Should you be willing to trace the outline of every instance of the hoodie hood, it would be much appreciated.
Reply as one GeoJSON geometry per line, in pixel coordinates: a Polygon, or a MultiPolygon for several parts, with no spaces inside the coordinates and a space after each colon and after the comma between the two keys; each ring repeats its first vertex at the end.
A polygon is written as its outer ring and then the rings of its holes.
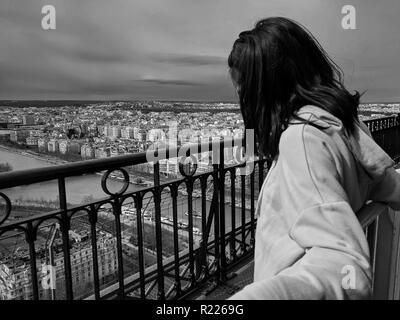
{"type": "Polygon", "coordinates": [[[337,118],[327,111],[316,106],[308,105],[299,109],[296,114],[300,117],[313,123],[323,128],[325,132],[331,135],[334,133],[338,133],[343,136],[343,139],[356,160],[364,169],[369,176],[374,180],[379,180],[384,177],[386,170],[394,165],[395,163],[387,153],[374,141],[368,128],[362,121],[355,123],[355,129],[352,135],[348,135],[340,119],[337,118]]]}

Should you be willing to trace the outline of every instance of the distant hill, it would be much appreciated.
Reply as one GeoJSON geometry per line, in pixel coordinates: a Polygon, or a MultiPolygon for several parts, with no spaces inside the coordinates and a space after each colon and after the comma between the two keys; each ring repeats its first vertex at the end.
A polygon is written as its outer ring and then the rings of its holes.
{"type": "Polygon", "coordinates": [[[23,108],[24,107],[59,107],[69,105],[83,106],[89,104],[96,103],[100,103],[101,101],[78,100],[0,100],[0,106],[19,107],[23,108]]]}

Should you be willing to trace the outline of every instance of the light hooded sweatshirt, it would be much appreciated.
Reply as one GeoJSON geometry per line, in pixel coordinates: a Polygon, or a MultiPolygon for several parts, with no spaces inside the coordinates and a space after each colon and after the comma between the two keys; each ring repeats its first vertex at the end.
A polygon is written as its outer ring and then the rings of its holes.
{"type": "Polygon", "coordinates": [[[363,122],[356,123],[355,132],[350,137],[346,132],[341,121],[330,113],[316,106],[304,106],[297,112],[298,116],[326,129],[319,129],[312,125],[293,120],[281,136],[278,157],[274,160],[261,189],[256,210],[257,220],[254,261],[254,282],[229,299],[363,299],[371,297],[371,272],[369,250],[365,235],[355,213],[370,199],[385,202],[395,209],[400,209],[400,175],[394,170],[394,161],[374,142],[368,129],[363,122]],[[355,288],[343,285],[343,278],[350,269],[355,275],[355,288]]]}

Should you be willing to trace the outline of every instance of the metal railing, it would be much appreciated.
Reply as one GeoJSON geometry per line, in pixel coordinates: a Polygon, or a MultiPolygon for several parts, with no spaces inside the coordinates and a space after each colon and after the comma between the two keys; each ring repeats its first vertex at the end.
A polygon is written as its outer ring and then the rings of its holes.
{"type": "Polygon", "coordinates": [[[372,274],[372,284],[373,298],[381,300],[400,300],[400,283],[398,278],[400,274],[400,219],[400,214],[391,209],[388,205],[377,202],[371,202],[363,207],[357,214],[361,224],[366,234],[370,251],[371,268],[372,274]]]}
{"type": "Polygon", "coordinates": [[[384,117],[376,119],[364,121],[371,133],[375,141],[396,161],[400,155],[400,132],[399,128],[400,124],[400,116],[393,116],[389,117],[384,117]]]}
{"type": "MultiPolygon", "coordinates": [[[[255,203],[270,162],[265,159],[254,157],[254,169],[247,175],[240,175],[236,172],[243,164],[227,164],[225,158],[226,150],[232,147],[233,141],[222,141],[196,145],[195,149],[185,153],[187,157],[209,150],[213,150],[213,158],[220,159],[211,166],[209,171],[196,172],[196,166],[179,165],[180,176],[176,179],[163,181],[160,174],[160,161],[179,155],[179,148],[170,148],[152,164],[153,184],[132,190],[130,167],[147,163],[146,153],[142,153],[27,170],[14,171],[0,174],[0,238],[0,299],[74,299],[78,298],[99,299],[122,298],[143,299],[181,299],[192,293],[207,281],[213,281],[217,285],[229,278],[232,267],[253,255],[256,222],[255,213],[255,203]],[[58,190],[57,207],[36,212],[30,205],[26,207],[9,196],[10,190],[26,185],[45,183],[56,180],[54,187],[58,190]],[[100,186],[106,196],[81,204],[68,203],[68,182],[71,177],[85,177],[94,173],[101,174],[100,186]],[[110,181],[118,181],[119,190],[113,191],[109,185],[110,181]],[[20,211],[18,219],[12,214],[20,211]]],[[[400,133],[400,122],[395,116],[381,119],[365,121],[375,139],[394,159],[400,154],[400,145],[393,142],[400,133]]]]}
{"type": "Polygon", "coordinates": [[[74,285],[89,280],[87,276],[83,279],[82,271],[90,274],[93,285],[91,295],[79,293],[78,296],[98,299],[105,298],[179,299],[192,292],[201,284],[211,279],[218,283],[226,278],[231,267],[252,253],[255,229],[254,203],[263,180],[265,159],[254,160],[255,168],[248,176],[239,176],[236,172],[243,164],[225,165],[224,150],[232,147],[235,141],[227,140],[196,145],[198,154],[210,149],[220,161],[213,161],[212,170],[195,174],[195,166],[189,173],[185,164],[178,165],[182,177],[161,183],[160,174],[160,161],[179,154],[179,148],[171,148],[152,165],[154,178],[153,184],[130,192],[130,176],[125,167],[146,163],[146,153],[141,153],[35,169],[9,172],[0,174],[0,196],[5,203],[3,216],[0,220],[0,241],[24,235],[26,248],[20,243],[18,253],[25,252],[25,257],[10,250],[2,250],[3,282],[13,282],[10,289],[3,285],[3,298],[30,298],[34,299],[55,298],[73,299],[77,297],[74,285]],[[21,218],[16,220],[12,218],[13,205],[7,194],[10,189],[23,185],[42,183],[56,179],[58,190],[58,209],[21,218]],[[66,180],[71,177],[97,173],[102,173],[101,186],[107,197],[81,205],[70,205],[67,200],[66,180]],[[39,264],[54,267],[57,254],[63,265],[51,275],[39,269],[39,264]],[[16,271],[19,260],[25,261],[25,283],[21,284],[15,279],[21,272],[16,271]],[[115,265],[114,280],[101,284],[112,272],[102,271],[103,263],[115,265]],[[119,172],[121,190],[111,191],[108,184],[119,172]],[[130,216],[136,219],[129,224],[122,221],[125,206],[130,206],[130,216]],[[83,229],[89,234],[84,240],[71,239],[71,234],[83,229]],[[86,252],[82,266],[74,262],[76,252],[82,257],[82,251],[86,252]],[[100,251],[108,247],[108,261],[99,260],[100,251]],[[199,212],[194,211],[193,203],[200,195],[199,212]],[[177,201],[185,202],[188,211],[183,213],[177,201]],[[128,264],[136,264],[134,273],[124,266],[128,264]],[[109,241],[100,249],[99,238],[109,241]],[[43,288],[43,281],[53,281],[53,288],[46,283],[43,288]],[[91,258],[87,254],[88,247],[91,251],[91,258]],[[135,239],[126,238],[127,233],[135,239]],[[46,296],[46,290],[53,294],[46,296]],[[230,206],[225,202],[230,198],[230,206]],[[53,242],[58,235],[58,243],[53,242]]]}

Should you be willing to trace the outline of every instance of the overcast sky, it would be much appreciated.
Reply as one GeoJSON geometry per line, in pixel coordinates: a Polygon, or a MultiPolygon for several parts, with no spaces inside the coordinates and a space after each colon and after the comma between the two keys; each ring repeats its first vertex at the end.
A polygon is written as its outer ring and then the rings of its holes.
{"type": "Polygon", "coordinates": [[[334,60],[344,69],[346,84],[350,89],[367,90],[363,101],[400,101],[400,0],[394,0],[203,0],[0,0],[0,99],[165,99],[206,100],[235,100],[232,85],[227,72],[226,60],[234,40],[240,31],[251,28],[258,19],[276,15],[289,17],[299,21],[310,29],[334,60]],[[41,7],[47,4],[55,5],[57,13],[57,30],[44,31],[41,27],[41,7]],[[357,30],[343,30],[341,26],[341,7],[346,4],[355,5],[357,16],[357,30]]]}

